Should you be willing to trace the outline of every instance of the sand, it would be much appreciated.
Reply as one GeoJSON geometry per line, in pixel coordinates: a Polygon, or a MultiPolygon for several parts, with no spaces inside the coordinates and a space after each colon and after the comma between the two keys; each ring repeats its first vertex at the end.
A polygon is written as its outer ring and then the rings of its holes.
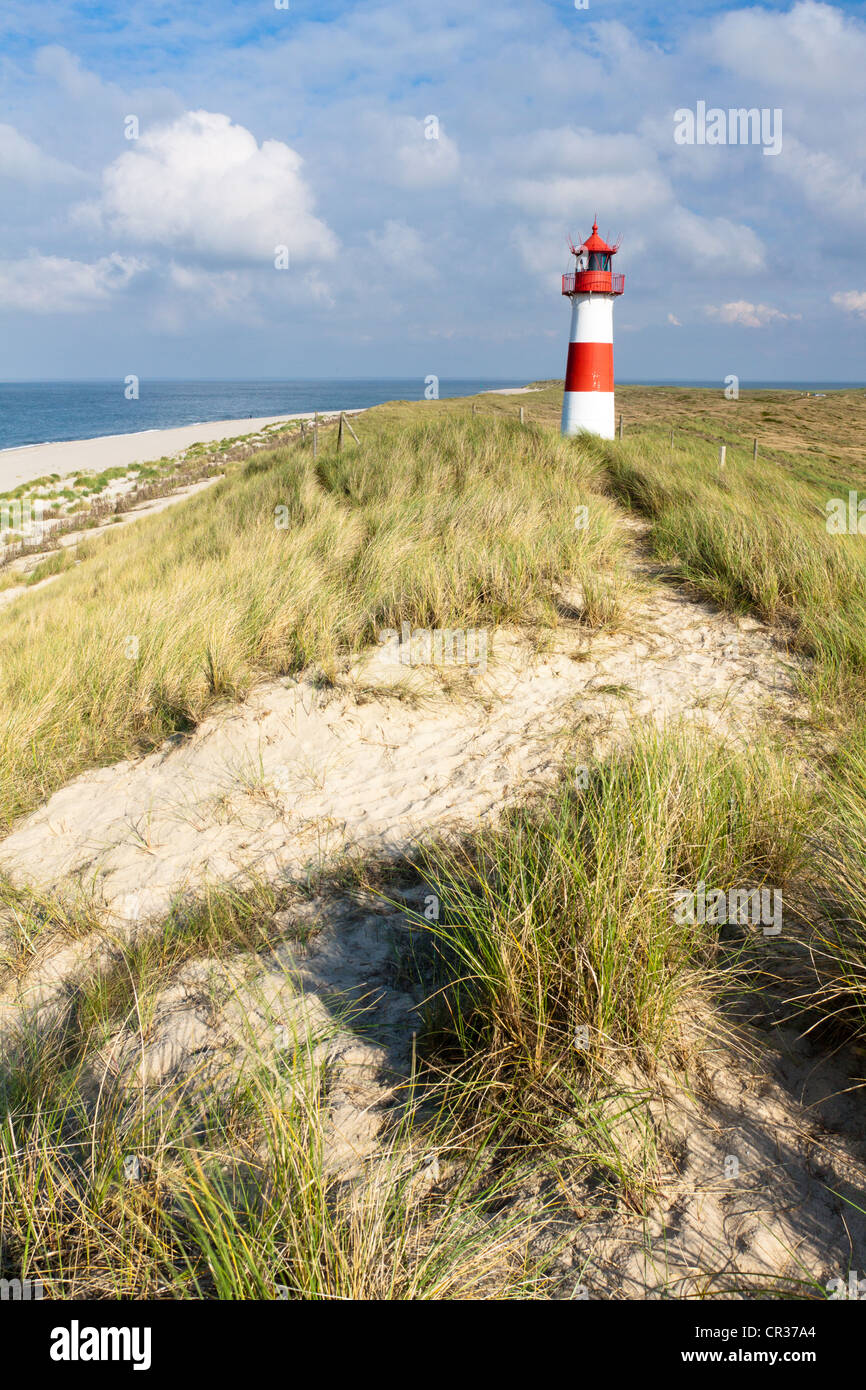
{"type": "MultiPolygon", "coordinates": [[[[432,672],[389,668],[379,648],[356,656],[336,689],[322,690],[312,679],[264,681],[244,703],[219,709],[188,737],[177,736],[149,756],[89,771],[55,794],[0,844],[0,867],[18,882],[68,891],[77,885],[103,902],[102,926],[77,939],[45,935],[24,970],[7,972],[0,985],[0,1051],[14,1054],[21,1025],[74,1026],[74,988],[117,959],[118,946],[146,935],[177,894],[254,871],[285,883],[351,850],[399,854],[430,833],[489,821],[531,786],[550,782],[571,749],[598,758],[642,721],[660,725],[683,718],[735,742],[748,740],[764,721],[805,715],[797,687],[797,664],[764,623],[725,615],[639,564],[628,630],[592,633],[567,619],[540,652],[516,629],[497,631],[489,669],[452,689],[432,672]]],[[[754,1055],[726,1037],[692,1054],[688,1079],[624,1072],[612,1078],[606,1122],[616,1126],[626,1153],[652,1135],[658,1150],[644,1209],[618,1200],[576,1154],[558,1180],[552,1295],[558,1298],[724,1297],[744,1288],[757,1297],[778,1278],[822,1285],[857,1265],[866,1232],[856,1193],[866,1184],[863,1105],[851,1087],[849,1061],[785,1026],[782,1002],[777,1017],[756,1018],[754,1055]]],[[[357,1177],[383,1157],[394,1106],[404,1094],[423,999],[404,963],[412,954],[413,918],[426,903],[424,885],[396,891],[396,901],[338,888],[306,896],[274,919],[282,934],[271,952],[190,961],[159,988],[145,1029],[122,1023],[93,1066],[120,1076],[135,1096],[145,1089],[228,1085],[257,1047],[272,1055],[306,1035],[328,1067],[326,1159],[333,1171],[357,1177]]],[[[521,1209],[550,1213],[550,1182],[543,1165],[514,1198],[521,1209]]],[[[449,1156],[418,1153],[418,1196],[447,1179],[449,1156]]]]}
{"type": "Polygon", "coordinates": [[[497,388],[486,390],[479,394],[515,395],[528,394],[543,389],[539,387],[524,386],[515,388],[497,388]]]}
{"type": "Polygon", "coordinates": [[[491,637],[492,659],[484,676],[472,677],[456,698],[431,668],[394,666],[379,649],[357,655],[336,690],[319,691],[312,676],[263,682],[244,703],[214,712],[189,737],[177,736],[147,757],[88,771],[57,792],[0,843],[0,871],[46,890],[85,880],[97,892],[115,924],[163,914],[177,893],[253,871],[277,878],[297,876],[349,849],[366,854],[399,854],[431,832],[488,818],[532,784],[555,778],[579,725],[588,757],[599,757],[643,719],[660,726],[683,718],[732,738],[747,738],[762,710],[795,715],[799,707],[791,666],[765,626],[750,618],[733,619],[675,589],[657,586],[636,598],[630,632],[587,634],[577,620],[565,620],[545,653],[536,654],[517,630],[501,628],[491,637]]]}
{"type": "Polygon", "coordinates": [[[210,443],[224,438],[253,433],[280,421],[312,418],[313,412],[296,412],[289,415],[221,420],[164,429],[157,429],[134,433],[104,436],[91,439],[41,444],[0,451],[0,493],[36,478],[53,474],[64,476],[84,471],[98,473],[111,467],[128,466],[174,455],[198,443],[210,443]]]}

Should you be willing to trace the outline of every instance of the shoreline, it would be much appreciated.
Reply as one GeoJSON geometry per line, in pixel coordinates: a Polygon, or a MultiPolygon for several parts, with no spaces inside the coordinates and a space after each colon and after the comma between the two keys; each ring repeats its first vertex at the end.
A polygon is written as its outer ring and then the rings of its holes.
{"type": "MultiPolygon", "coordinates": [[[[16,446],[0,451],[0,493],[47,475],[56,474],[63,478],[80,472],[99,473],[109,468],[146,463],[181,452],[198,443],[214,443],[228,437],[254,434],[271,425],[289,421],[311,419],[315,411],[261,417],[230,419],[83,439],[16,446]]],[[[324,419],[340,411],[318,412],[324,419]]],[[[345,413],[354,415],[361,412],[356,409],[345,413]]]]}

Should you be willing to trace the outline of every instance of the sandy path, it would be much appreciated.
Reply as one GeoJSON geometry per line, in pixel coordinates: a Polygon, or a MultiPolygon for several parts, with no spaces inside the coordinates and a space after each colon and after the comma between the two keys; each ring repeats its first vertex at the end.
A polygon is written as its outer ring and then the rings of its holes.
{"type": "Polygon", "coordinates": [[[551,779],[578,738],[591,756],[605,751],[613,738],[626,735],[637,718],[662,724],[680,717],[746,737],[759,712],[776,702],[791,711],[796,701],[789,668],[766,630],[752,619],[738,622],[674,590],[657,587],[634,604],[631,633],[587,635],[575,622],[563,624],[547,654],[534,657],[519,633],[502,629],[492,638],[495,658],[469,698],[449,698],[430,668],[411,668],[411,683],[423,697],[420,704],[388,694],[387,686],[406,674],[376,651],[353,663],[342,689],[319,691],[309,678],[263,683],[245,703],[213,714],[189,738],[179,736],[148,757],[85,773],[57,793],[0,844],[0,866],[14,878],[52,888],[71,878],[95,885],[112,914],[128,920],[163,912],[177,892],[254,869],[269,876],[295,875],[348,848],[374,854],[405,851],[418,837],[449,825],[478,822],[535,779],[551,779]]]}

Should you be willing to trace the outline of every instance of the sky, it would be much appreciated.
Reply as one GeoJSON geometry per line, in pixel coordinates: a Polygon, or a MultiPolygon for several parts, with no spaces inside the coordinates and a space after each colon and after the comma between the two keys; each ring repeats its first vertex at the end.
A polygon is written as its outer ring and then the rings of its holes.
{"type": "Polygon", "coordinates": [[[613,315],[618,379],[866,381],[866,5],[849,3],[724,4],[711,0],[362,0],[150,0],[146,3],[4,0],[0,9],[0,380],[111,378],[485,377],[529,380],[563,375],[570,318],[559,275],[571,265],[567,241],[586,237],[596,215],[602,235],[621,242],[615,265],[627,278],[613,315]],[[729,113],[742,108],[765,114],[747,143],[729,113]]]}

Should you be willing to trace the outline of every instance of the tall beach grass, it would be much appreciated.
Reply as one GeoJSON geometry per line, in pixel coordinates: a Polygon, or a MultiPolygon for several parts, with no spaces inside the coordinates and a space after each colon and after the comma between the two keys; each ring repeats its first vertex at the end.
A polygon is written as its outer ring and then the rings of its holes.
{"type": "Polygon", "coordinates": [[[601,493],[601,469],[577,446],[536,428],[451,414],[435,420],[408,406],[366,415],[363,450],[352,444],[338,455],[332,433],[315,463],[309,446],[263,451],[203,494],[180,507],[79,547],[80,564],[43,591],[28,595],[0,614],[0,696],[5,714],[0,753],[0,824],[7,826],[82,769],[154,747],[169,734],[192,728],[220,698],[240,698],[264,675],[286,675],[314,665],[332,678],[342,655],[375,642],[380,629],[412,626],[471,629],[511,622],[556,623],[558,585],[572,581],[583,588],[587,624],[612,621],[623,582],[622,547],[613,506],[601,493]],[[576,507],[588,505],[588,525],[575,526],[576,507]]]}

